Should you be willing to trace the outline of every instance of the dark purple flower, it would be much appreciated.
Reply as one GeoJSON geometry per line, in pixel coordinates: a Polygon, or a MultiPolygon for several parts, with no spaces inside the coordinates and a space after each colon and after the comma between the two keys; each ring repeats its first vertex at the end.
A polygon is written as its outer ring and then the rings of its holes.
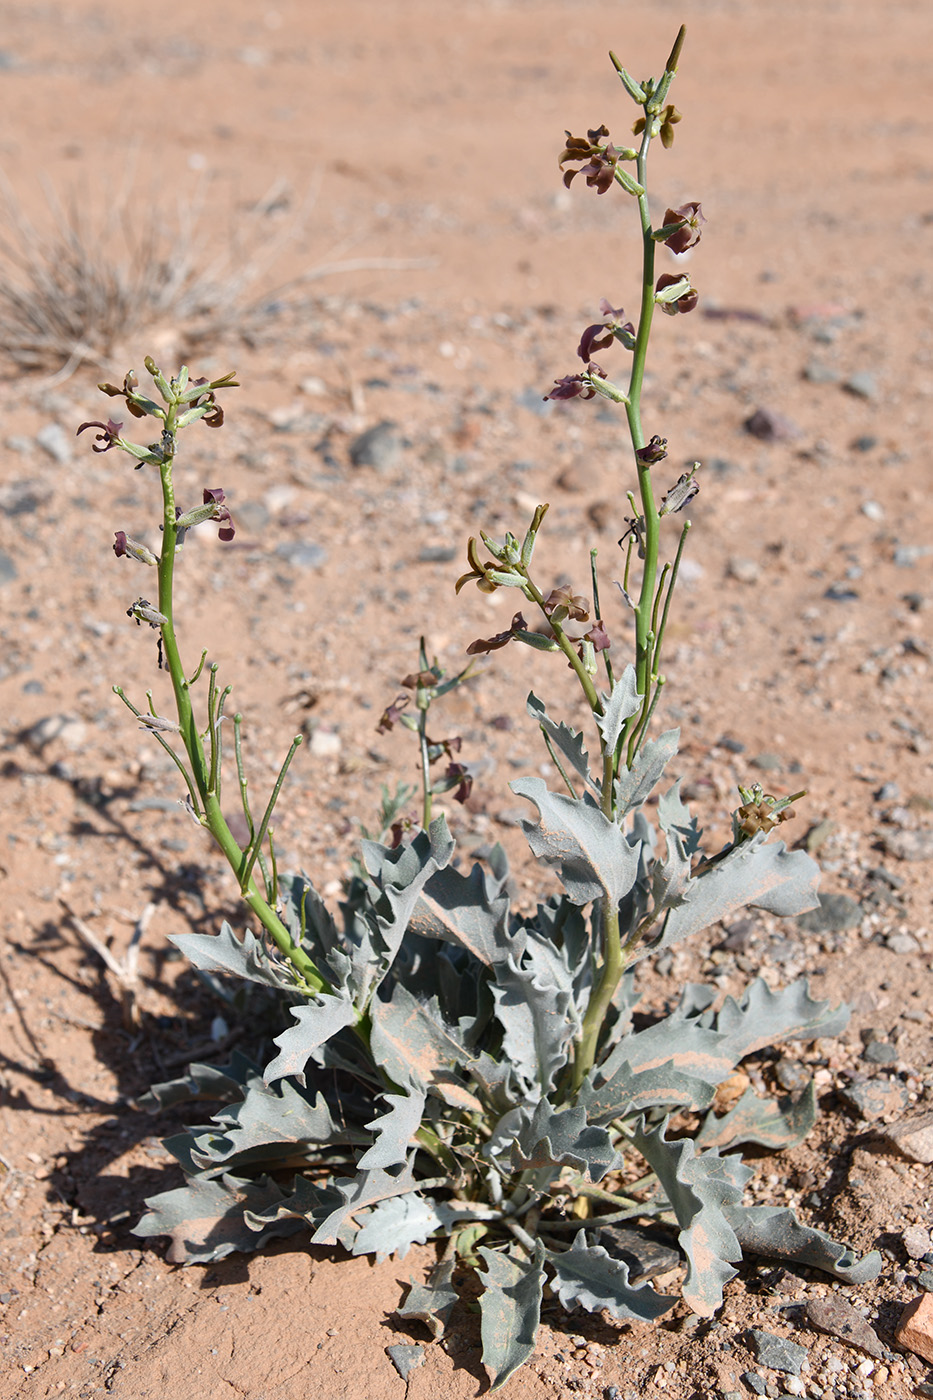
{"type": "Polygon", "coordinates": [[[83,423],[78,429],[76,435],[80,435],[85,430],[89,428],[101,428],[101,432],[95,435],[95,443],[105,443],[101,448],[92,443],[92,450],[98,454],[107,451],[113,446],[120,435],[123,426],[122,422],[117,422],[108,419],[106,423],[95,420],[83,423]]]}
{"type": "Polygon", "coordinates": [[[611,643],[609,636],[601,619],[597,619],[592,627],[584,634],[585,640],[591,642],[596,652],[599,652],[610,649],[611,643]]]}
{"type": "Polygon", "coordinates": [[[147,547],[127,536],[125,532],[119,530],[115,535],[115,541],[113,547],[114,552],[117,557],[128,557],[150,565],[157,565],[159,561],[153,553],[147,547]]]}
{"type": "Polygon", "coordinates": [[[378,733],[387,733],[391,731],[409,702],[409,697],[405,695],[399,695],[393,704],[389,705],[383,713],[376,728],[378,733]]]}
{"type": "Polygon", "coordinates": [[[565,585],[551,590],[543,602],[543,610],[549,619],[558,608],[566,609],[565,616],[574,621],[586,621],[589,617],[589,602],[583,595],[573,595],[570,585],[565,585]]]}
{"type": "Polygon", "coordinates": [[[224,504],[225,494],[222,488],[203,488],[203,504],[213,504],[215,508],[210,518],[222,525],[218,533],[221,541],[228,542],[235,537],[235,527],[228,507],[224,504]]]}
{"type": "Polygon", "coordinates": [[[592,379],[595,375],[605,380],[607,374],[599,365],[592,361],[588,365],[585,373],[565,376],[555,381],[555,388],[544,396],[544,400],[564,400],[573,398],[578,396],[584,399],[590,399],[596,396],[596,391],[592,384],[592,379]]]}
{"type": "Polygon", "coordinates": [[[429,689],[437,685],[441,677],[442,673],[429,668],[415,673],[411,673],[400,681],[401,686],[410,690],[429,689]]]}
{"type": "Polygon", "coordinates": [[[689,202],[676,209],[668,209],[665,214],[663,227],[677,226],[662,242],[676,254],[680,254],[699,243],[701,235],[701,226],[707,222],[698,202],[689,202]]]}
{"type": "Polygon", "coordinates": [[[578,356],[587,363],[591,360],[593,351],[608,348],[616,338],[622,339],[622,333],[634,337],[635,329],[631,322],[621,322],[625,310],[612,308],[604,298],[599,305],[605,320],[601,323],[588,326],[583,333],[577,352],[578,356]]]}
{"type": "Polygon", "coordinates": [[[510,628],[488,639],[479,639],[468,646],[466,650],[468,655],[477,655],[486,654],[506,646],[514,637],[516,631],[528,631],[528,626],[521,612],[514,614],[510,628]]]}
{"type": "Polygon", "coordinates": [[[446,768],[445,779],[451,788],[458,783],[457,788],[453,799],[460,803],[465,803],[469,797],[473,787],[473,777],[462,763],[452,763],[446,768]]]}
{"type": "Polygon", "coordinates": [[[654,435],[648,444],[634,452],[638,462],[643,465],[652,465],[661,461],[667,456],[667,440],[662,438],[658,435],[654,435]]]}
{"type": "Polygon", "coordinates": [[[595,187],[600,194],[605,193],[613,183],[617,163],[622,156],[629,154],[607,142],[601,142],[600,137],[609,137],[608,129],[603,125],[596,129],[588,131],[586,139],[572,136],[570,132],[566,132],[567,141],[559,160],[561,169],[569,161],[584,161],[578,170],[564,171],[563,178],[565,186],[569,188],[576,174],[583,174],[588,186],[595,187]]]}
{"type": "Polygon", "coordinates": [[[674,315],[692,311],[698,303],[698,294],[695,288],[689,285],[689,279],[683,274],[663,274],[657,281],[655,293],[662,292],[667,288],[683,282],[688,282],[689,290],[673,301],[662,301],[657,304],[665,314],[674,315]]]}

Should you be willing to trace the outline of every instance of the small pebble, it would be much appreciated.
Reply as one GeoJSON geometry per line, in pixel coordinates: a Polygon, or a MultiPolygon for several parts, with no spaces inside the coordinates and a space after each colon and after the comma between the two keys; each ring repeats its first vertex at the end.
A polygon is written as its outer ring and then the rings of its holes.
{"type": "Polygon", "coordinates": [[[858,371],[849,377],[844,384],[844,388],[853,395],[866,399],[875,399],[878,395],[877,381],[874,375],[868,371],[858,371]]]}

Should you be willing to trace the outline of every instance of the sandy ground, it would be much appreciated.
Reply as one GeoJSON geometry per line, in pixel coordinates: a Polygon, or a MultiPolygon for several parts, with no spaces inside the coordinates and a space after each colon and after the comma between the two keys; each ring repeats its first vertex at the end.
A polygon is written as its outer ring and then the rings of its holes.
{"type": "MultiPolygon", "coordinates": [[[[690,263],[701,308],[657,326],[646,396],[646,426],[670,439],[672,463],[704,462],[685,576],[668,650],[665,725],[681,724],[687,790],[711,836],[723,837],[737,781],[809,792],[791,837],[816,849],[839,915],[785,928],[763,918],[710,934],[646,976],[646,1005],[661,1007],[686,977],[736,992],[759,971],[775,984],[805,972],[817,993],[852,1004],[851,1030],[802,1057],[816,1070],[823,1114],[811,1141],[789,1153],[755,1158],[758,1198],[798,1205],[804,1218],[886,1257],[879,1282],[850,1294],[881,1338],[876,1358],[809,1328],[798,1305],[834,1290],[816,1274],[743,1266],[720,1318],[697,1326],[681,1307],[657,1330],[546,1308],[537,1356],[508,1387],[515,1398],[746,1395],[751,1371],[781,1394],[788,1379],[756,1362],[742,1338],[752,1324],[806,1346],[808,1396],[914,1395],[928,1367],[893,1341],[901,1310],[921,1291],[904,1230],[931,1226],[929,1170],[878,1147],[877,1127],[931,1105],[931,742],[930,245],[933,234],[933,117],[927,96],[932,14],[923,0],[614,4],[515,0],[196,3],[182,15],[76,2],[0,8],[0,158],[11,210],[50,231],[47,180],[103,267],[154,241],[175,264],[197,255],[222,295],[116,324],[95,365],[49,364],[0,384],[0,709],[3,745],[0,1294],[3,1395],[234,1400],[364,1397],[459,1400],[482,1392],[477,1319],[466,1309],[405,1383],[385,1347],[428,1339],[392,1315],[409,1277],[422,1278],[431,1249],[377,1266],[286,1241],[262,1255],[181,1271],[130,1233],[147,1197],[179,1180],[159,1139],[183,1120],[133,1111],[146,1085],[249,1035],[173,956],[165,935],[237,918],[230,879],[180,811],[177,779],[110,692],[164,687],[150,638],[124,617],[139,580],[110,550],[114,530],[155,541],[156,488],[117,454],[93,457],[77,423],[107,415],[94,383],[155,356],[241,377],[222,432],[187,435],[191,490],[222,484],[240,525],[232,547],[201,531],[183,557],[178,603],[187,654],[209,647],[247,720],[251,782],[262,791],[299,728],[311,740],[296,763],[278,835],[285,865],[303,865],[332,897],[384,783],[417,777],[407,736],[374,728],[425,635],[444,666],[460,667],[467,643],[509,624],[511,600],[453,591],[468,533],[523,529],[537,501],[551,501],[540,569],[587,592],[591,543],[612,578],[630,481],[622,422],[598,403],[543,404],[601,298],[635,309],[637,277],[632,209],[558,178],[563,133],[607,123],[620,140],[632,113],[607,60],[609,46],[636,72],[657,71],[682,19],[689,32],[675,98],[686,119],[652,166],[657,209],[699,198],[710,221],[690,263]],[[138,1028],[124,1029],[118,984],[76,934],[72,913],[122,958],[142,916],[138,1028]],[[355,465],[361,435],[382,424],[370,461],[355,465]],[[777,427],[762,439],[743,426],[759,408],[777,427]],[[886,1064],[862,1058],[872,1037],[894,1047],[886,1064]],[[860,1113],[866,1087],[884,1096],[879,1118],[860,1113]]],[[[508,779],[546,762],[523,706],[528,689],[572,706],[569,678],[551,658],[510,649],[443,713],[477,774],[473,797],[450,821],[466,850],[499,838],[522,860],[508,779]]],[[[799,1047],[760,1057],[749,1071],[769,1087],[801,1057],[799,1047]]],[[[626,635],[621,600],[606,611],[612,636],[626,635]]],[[[519,882],[530,903],[541,883],[526,861],[519,882]]]]}

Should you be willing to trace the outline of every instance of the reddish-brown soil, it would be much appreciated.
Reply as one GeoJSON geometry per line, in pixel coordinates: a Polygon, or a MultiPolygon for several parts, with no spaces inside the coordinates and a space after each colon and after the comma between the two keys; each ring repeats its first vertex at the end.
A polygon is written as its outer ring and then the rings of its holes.
{"type": "MultiPolygon", "coordinates": [[[[591,543],[612,579],[632,480],[622,421],[599,402],[544,406],[550,381],[574,370],[576,341],[602,298],[636,308],[636,223],[625,199],[559,183],[562,134],[606,123],[621,142],[633,111],[605,56],[610,46],[635,73],[657,72],[682,19],[689,31],[674,98],[684,115],[673,150],[653,153],[655,209],[701,198],[709,222],[689,264],[701,308],[657,325],[646,395],[646,428],[669,438],[672,465],[703,461],[684,578],[667,649],[666,723],[680,723],[690,796],[714,842],[724,838],[736,783],[760,780],[776,794],[807,788],[791,838],[817,846],[826,888],[859,903],[852,928],[815,930],[756,919],[730,951],[719,928],[645,978],[648,1002],[660,1006],[685,977],[736,991],[759,971],[773,983],[806,973],[817,993],[852,1004],[851,1030],[812,1052],[824,1113],[810,1142],[783,1156],[758,1155],[753,1192],[886,1257],[878,1283],[851,1293],[887,1349],[868,1376],[863,1354],[806,1327],[792,1304],[833,1291],[820,1275],[743,1266],[719,1320],[697,1326],[680,1307],[656,1330],[546,1308],[537,1356],[509,1385],[512,1397],[748,1394],[742,1373],[755,1369],[780,1393],[785,1379],[755,1364],[741,1336],[750,1322],[807,1346],[806,1395],[906,1397],[928,1368],[893,1342],[899,1313],[920,1289],[902,1231],[931,1224],[929,1170],[876,1147],[872,1125],[839,1098],[860,1074],[889,1085],[892,1119],[931,1105],[931,789],[930,621],[932,597],[930,269],[933,205],[929,73],[933,15],[924,0],[685,0],[636,5],[545,0],[286,0],[137,9],[111,0],[1,6],[0,159],[14,204],[41,229],[52,226],[39,177],[88,215],[87,241],[129,181],[129,228],[227,257],[228,305],[209,343],[176,317],[116,336],[103,364],[9,379],[0,388],[0,708],[3,748],[0,1226],[0,1393],[21,1400],[111,1394],[118,1400],[333,1400],[407,1394],[385,1347],[428,1339],[392,1315],[409,1277],[423,1278],[431,1249],[379,1265],[290,1242],[209,1268],[178,1269],[130,1232],[148,1196],[179,1181],[159,1138],[184,1120],[134,1109],[146,1085],[250,1035],[171,953],[166,935],[238,918],[230,878],[178,806],[178,776],[111,693],[118,682],[137,703],[166,689],[151,637],[124,617],[145,579],[110,550],[115,529],[156,542],[156,486],[117,453],[94,456],[75,426],[110,410],[93,385],[155,355],[203,371],[239,370],[224,429],[188,433],[181,487],[224,486],[239,522],[232,547],[202,529],[181,559],[177,612],[188,657],[207,646],[246,717],[251,787],[263,793],[296,730],[312,738],[295,763],[278,832],[283,865],[303,865],[332,898],[363,823],[373,825],[381,783],[416,777],[407,734],[377,735],[376,720],[416,661],[419,633],[448,668],[460,667],[467,643],[509,625],[512,598],[453,591],[468,533],[522,531],[538,500],[552,503],[539,551],[540,577],[587,591],[591,543]],[[120,958],[149,904],[139,963],[138,1026],[124,1030],[118,983],[76,934],[69,910],[120,958]],[[236,301],[237,276],[280,238],[252,308],[236,301]],[[350,445],[383,422],[384,461],[353,466],[350,445]],[[897,1047],[889,1066],[860,1059],[868,1031],[897,1047]],[[780,417],[771,441],[742,426],[757,408],[780,417]],[[197,232],[185,231],[184,210],[201,201],[197,232]]],[[[511,647],[441,713],[477,772],[473,798],[450,819],[467,852],[489,838],[508,844],[530,902],[541,880],[522,855],[509,779],[546,761],[523,705],[529,688],[575,714],[569,674],[551,657],[511,647]]],[[[408,1400],[464,1400],[484,1389],[476,1318],[466,1308],[406,1384],[408,1400]]],[[[624,661],[627,625],[621,598],[607,581],[603,615],[624,661]]],[[[126,259],[126,239],[100,236],[99,261],[126,259]]],[[[764,1056],[750,1074],[770,1086],[781,1059],[764,1056]]]]}

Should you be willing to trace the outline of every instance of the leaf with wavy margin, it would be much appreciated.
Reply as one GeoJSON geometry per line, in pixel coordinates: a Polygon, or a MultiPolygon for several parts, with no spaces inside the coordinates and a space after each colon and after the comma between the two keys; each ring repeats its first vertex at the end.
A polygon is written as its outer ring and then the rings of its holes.
{"type": "Polygon", "coordinates": [[[656,739],[648,741],[640,748],[630,769],[621,767],[615,782],[614,793],[616,805],[617,821],[621,822],[629,812],[639,807],[647,800],[662,776],[667,765],[678,751],[680,732],[679,728],[664,732],[656,739]]]}
{"type": "Polygon", "coordinates": [[[300,1221],[287,1218],[270,1224],[258,1233],[250,1229],[244,1221],[244,1210],[263,1210],[283,1199],[283,1189],[268,1177],[253,1180],[226,1174],[216,1178],[193,1177],[185,1186],[147,1199],[148,1211],[131,1232],[140,1237],[167,1235],[172,1240],[165,1258],[172,1263],[205,1263],[217,1261],[236,1251],[247,1252],[259,1249],[272,1238],[291,1234],[302,1227],[300,1221]]]}
{"type": "Polygon", "coordinates": [[[592,1182],[597,1182],[621,1163],[622,1159],[613,1147],[608,1133],[604,1128],[588,1124],[586,1111],[580,1106],[557,1109],[543,1099],[532,1109],[520,1109],[523,1121],[511,1145],[511,1162],[514,1170],[566,1165],[586,1173],[592,1182]]]}
{"type": "Polygon", "coordinates": [[[332,1211],[320,1225],[311,1239],[311,1244],[332,1245],[338,1243],[338,1230],[353,1216],[354,1212],[393,1196],[403,1195],[417,1188],[410,1159],[400,1171],[389,1171],[378,1169],[361,1171],[355,1178],[337,1178],[333,1183],[333,1188],[342,1198],[342,1204],[332,1211]]]}
{"type": "Polygon", "coordinates": [[[459,1299],[452,1283],[456,1260],[442,1260],[429,1270],[424,1285],[418,1284],[410,1277],[411,1289],[403,1305],[396,1310],[396,1315],[405,1319],[419,1320],[427,1326],[435,1339],[443,1335],[452,1311],[459,1299]]]}
{"type": "Polygon", "coordinates": [[[844,1030],[850,1018],[849,1008],[841,1004],[833,1008],[829,1001],[817,1001],[810,996],[808,981],[802,978],[781,989],[773,990],[760,977],[746,988],[740,1001],[728,996],[714,1021],[717,1031],[726,1036],[729,1052],[736,1061],[777,1041],[835,1036],[844,1030]]]}
{"type": "Polygon", "coordinates": [[[720,1117],[709,1113],[694,1140],[699,1148],[716,1148],[723,1150],[743,1144],[753,1144],[778,1150],[795,1146],[802,1142],[814,1125],[818,1113],[814,1081],[810,1080],[804,1092],[795,1100],[788,1096],[778,1100],[761,1099],[751,1088],[747,1089],[730,1111],[720,1117]]]}
{"type": "Polygon", "coordinates": [[[508,929],[509,900],[506,895],[489,896],[486,871],[476,862],[467,877],[448,867],[433,876],[424,889],[413,913],[410,925],[412,932],[429,939],[436,939],[467,950],[485,967],[491,968],[512,949],[515,939],[508,929]]]}
{"type": "Polygon", "coordinates": [[[558,1254],[547,1253],[547,1259],[556,1274],[551,1286],[568,1312],[578,1304],[594,1314],[607,1309],[615,1318],[654,1322],[677,1302],[677,1297],[660,1295],[646,1282],[636,1287],[629,1282],[628,1263],[614,1258],[600,1245],[587,1245],[581,1228],[569,1250],[558,1254]]]}
{"type": "Polygon", "coordinates": [[[635,667],[629,663],[615,681],[610,694],[602,696],[603,714],[594,716],[603,738],[605,751],[614,751],[626,721],[638,712],[642,705],[644,697],[638,693],[635,667]]]}
{"type": "Polygon", "coordinates": [[[224,921],[218,934],[171,934],[167,937],[185,956],[194,967],[206,972],[230,975],[278,989],[296,990],[296,978],[289,964],[277,961],[268,953],[263,944],[248,928],[244,930],[242,939],[238,939],[229,923],[224,921]]]}
{"type": "Polygon", "coordinates": [[[534,1352],[544,1280],[544,1245],[536,1240],[535,1256],[532,1261],[514,1247],[507,1252],[480,1246],[477,1251],[486,1263],[487,1271],[479,1275],[485,1287],[479,1299],[483,1362],[490,1376],[492,1390],[498,1389],[534,1352]]]}
{"type": "Polygon", "coordinates": [[[401,1196],[395,1196],[377,1203],[363,1218],[363,1224],[353,1240],[352,1253],[358,1255],[375,1253],[379,1264],[394,1253],[403,1258],[413,1243],[425,1243],[443,1223],[432,1202],[412,1193],[401,1196]]]}
{"type": "Polygon", "coordinates": [[[873,1250],[861,1258],[849,1247],[834,1240],[824,1232],[801,1223],[790,1209],[782,1207],[746,1206],[742,1202],[743,1189],[754,1173],[737,1155],[719,1156],[715,1150],[703,1155],[711,1177],[715,1175],[719,1180],[724,1212],[743,1250],[773,1258],[783,1259],[817,1268],[849,1284],[862,1284],[876,1279],[882,1267],[882,1256],[873,1250]]]}
{"type": "Polygon", "coordinates": [[[763,837],[758,836],[736,848],[718,864],[688,883],[678,906],[669,912],[663,930],[653,942],[636,950],[633,962],[681,942],[715,923],[727,921],[747,906],[760,908],[779,915],[797,915],[817,905],[816,889],[820,877],[819,866],[803,851],[788,852],[783,842],[765,844],[763,837]]]}
{"type": "Polygon", "coordinates": [[[509,784],[513,792],[531,801],[539,812],[539,822],[522,819],[523,830],[534,854],[556,867],[569,899],[575,904],[586,904],[606,894],[613,904],[618,904],[634,885],[638,875],[640,844],[630,845],[621,829],[603,813],[588,794],[578,799],[550,792],[541,778],[524,777],[509,784]]]}
{"type": "Polygon", "coordinates": [[[184,1075],[154,1085],[136,1100],[140,1110],[154,1112],[184,1103],[200,1101],[235,1102],[242,1098],[245,1084],[252,1079],[261,1079],[261,1069],[239,1051],[234,1050],[230,1062],[224,1066],[190,1063],[184,1075]]]}
{"type": "Polygon", "coordinates": [[[606,1123],[652,1108],[681,1106],[698,1111],[709,1107],[714,1100],[715,1087],[702,1079],[676,1069],[672,1060],[666,1060],[655,1069],[635,1071],[625,1062],[621,1063],[607,1082],[594,1086],[594,1076],[590,1076],[581,1088],[578,1101],[585,1107],[588,1120],[594,1123],[606,1123]]]}
{"type": "Polygon", "coordinates": [[[711,1317],[721,1305],[723,1285],[737,1273],[731,1265],[741,1259],[741,1249],[735,1233],[723,1210],[723,1203],[734,1195],[732,1183],[722,1181],[720,1160],[711,1152],[698,1157],[692,1139],[669,1141],[663,1136],[670,1120],[666,1119],[649,1132],[643,1119],[635,1127],[632,1142],[655,1172],[680,1225],[679,1241],[689,1261],[682,1297],[697,1315],[711,1317]]]}
{"type": "Polygon", "coordinates": [[[411,1083],[452,1105],[468,1111],[483,1112],[482,1105],[453,1071],[469,1064],[476,1057],[458,1041],[456,1032],[444,1021],[435,997],[424,1003],[400,983],[394,983],[389,1000],[374,999],[371,1005],[372,1029],[370,1044],[374,1060],[395,1084],[411,1083]]]}
{"type": "Polygon", "coordinates": [[[303,1085],[305,1068],[312,1053],[341,1030],[355,1024],[358,1017],[347,988],[341,988],[333,994],[321,992],[305,1003],[289,1008],[295,1024],[274,1038],[274,1043],[280,1047],[280,1052],[266,1067],[264,1075],[267,1084],[291,1074],[303,1085]]]}
{"type": "Polygon", "coordinates": [[[360,1159],[358,1165],[361,1170],[386,1169],[397,1166],[405,1162],[413,1139],[420,1126],[426,1100],[425,1090],[410,1085],[408,1094],[385,1093],[382,1097],[389,1106],[389,1111],[376,1117],[365,1126],[376,1134],[375,1142],[360,1159]]]}
{"type": "Polygon", "coordinates": [[[819,1269],[849,1284],[859,1285],[873,1281],[881,1271],[883,1260],[879,1251],[871,1251],[861,1258],[850,1247],[836,1241],[824,1232],[801,1223],[788,1208],[762,1206],[740,1206],[728,1209],[727,1215],[743,1249],[750,1252],[819,1269]]]}
{"type": "Polygon", "coordinates": [[[223,1108],[213,1115],[212,1127],[205,1132],[198,1132],[191,1151],[191,1160],[198,1169],[216,1172],[219,1167],[239,1171],[249,1164],[260,1161],[271,1165],[272,1159],[291,1160],[305,1155],[305,1149],[348,1142],[366,1142],[366,1136],[358,1129],[349,1129],[334,1122],[324,1098],[318,1093],[309,1101],[287,1080],[272,1086],[257,1078],[248,1084],[239,1103],[223,1108]]]}
{"type": "Polygon", "coordinates": [[[597,794],[601,791],[601,784],[592,776],[589,766],[589,757],[584,747],[583,733],[571,729],[562,722],[556,722],[548,716],[545,704],[531,691],[526,702],[527,713],[535,720],[548,736],[555,747],[581,779],[597,794]]]}

